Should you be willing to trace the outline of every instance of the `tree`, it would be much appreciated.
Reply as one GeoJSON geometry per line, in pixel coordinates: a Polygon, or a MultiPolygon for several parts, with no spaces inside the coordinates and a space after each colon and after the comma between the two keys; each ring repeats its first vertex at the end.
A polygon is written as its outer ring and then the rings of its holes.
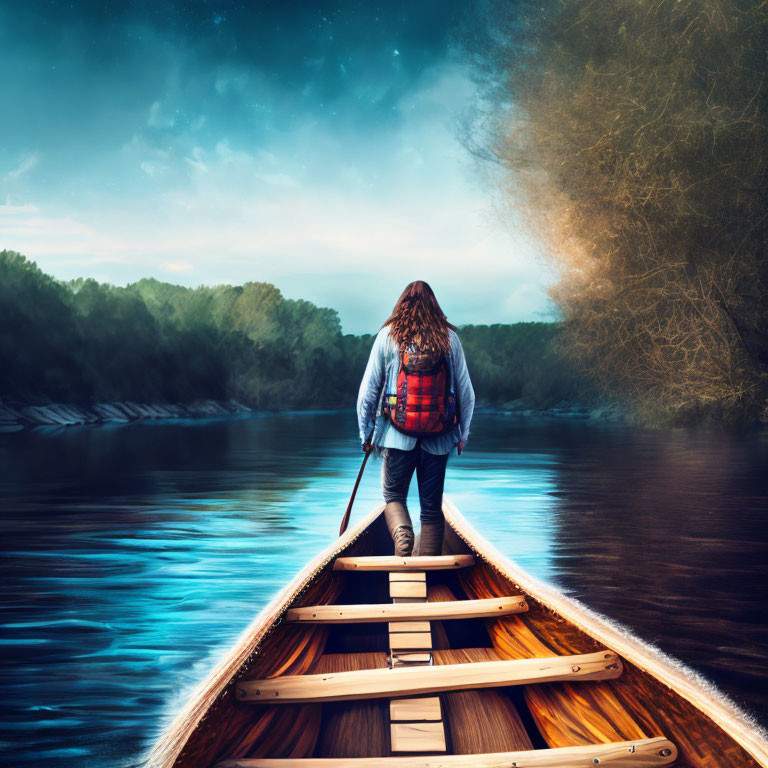
{"type": "Polygon", "coordinates": [[[509,197],[560,269],[561,279],[553,294],[563,313],[566,351],[607,390],[631,404],[641,420],[656,422],[707,420],[736,422],[768,417],[768,261],[765,256],[768,212],[768,5],[751,0],[681,0],[647,3],[636,0],[549,0],[519,3],[496,7],[493,63],[504,75],[496,93],[489,147],[508,171],[509,197]]]}

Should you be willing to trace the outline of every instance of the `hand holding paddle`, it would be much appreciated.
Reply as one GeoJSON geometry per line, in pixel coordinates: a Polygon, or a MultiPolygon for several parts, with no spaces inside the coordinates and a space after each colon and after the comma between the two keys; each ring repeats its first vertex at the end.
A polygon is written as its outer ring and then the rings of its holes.
{"type": "Polygon", "coordinates": [[[375,415],[373,425],[369,434],[362,447],[365,455],[356,480],[348,505],[341,523],[339,534],[341,536],[346,531],[349,521],[352,507],[357,490],[362,477],[365,466],[372,451],[372,442],[375,426],[375,415]]]}

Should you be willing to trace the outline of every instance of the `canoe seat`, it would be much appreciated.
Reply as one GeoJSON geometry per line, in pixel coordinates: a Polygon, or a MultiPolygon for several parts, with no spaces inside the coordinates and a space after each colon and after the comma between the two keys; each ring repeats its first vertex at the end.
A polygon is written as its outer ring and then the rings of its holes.
{"type": "Polygon", "coordinates": [[[333,569],[339,571],[415,571],[438,570],[452,570],[474,566],[475,561],[473,555],[439,555],[435,556],[415,556],[411,557],[381,556],[339,557],[335,559],[333,569]]]}
{"type": "Polygon", "coordinates": [[[387,697],[393,697],[471,689],[570,680],[590,681],[616,678],[621,674],[622,666],[619,657],[612,651],[606,650],[587,654],[518,660],[509,660],[429,666],[416,666],[361,670],[346,672],[285,676],[259,680],[244,680],[236,683],[236,697],[242,701],[253,701],[275,703],[290,703],[353,700],[387,697]]]}
{"type": "Polygon", "coordinates": [[[598,765],[602,768],[658,768],[671,765],[677,758],[678,750],[672,742],[663,737],[550,749],[543,749],[498,753],[426,756],[335,758],[331,760],[321,758],[287,759],[261,758],[246,758],[232,759],[218,763],[217,768],[328,768],[331,764],[335,768],[508,768],[593,768],[598,765]]]}
{"type": "Polygon", "coordinates": [[[418,621],[478,618],[490,618],[524,612],[528,609],[524,596],[513,596],[487,599],[438,602],[415,602],[398,603],[306,606],[287,610],[285,618],[286,622],[313,623],[360,623],[400,621],[418,621]]]}

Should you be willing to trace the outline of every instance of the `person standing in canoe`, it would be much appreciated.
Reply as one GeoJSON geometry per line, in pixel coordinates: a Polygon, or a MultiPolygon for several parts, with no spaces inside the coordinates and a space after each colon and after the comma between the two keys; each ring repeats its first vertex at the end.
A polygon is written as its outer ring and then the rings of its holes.
{"type": "Polygon", "coordinates": [[[475,398],[462,347],[454,325],[449,323],[429,285],[422,281],[414,281],[406,287],[375,339],[359,390],[357,409],[360,436],[365,453],[372,451],[383,458],[382,487],[385,503],[385,518],[397,556],[411,556],[414,548],[413,526],[407,507],[409,485],[415,470],[419,489],[421,530],[417,555],[441,554],[444,524],[442,501],[446,467],[449,454],[455,449],[460,456],[468,438],[475,398]]]}

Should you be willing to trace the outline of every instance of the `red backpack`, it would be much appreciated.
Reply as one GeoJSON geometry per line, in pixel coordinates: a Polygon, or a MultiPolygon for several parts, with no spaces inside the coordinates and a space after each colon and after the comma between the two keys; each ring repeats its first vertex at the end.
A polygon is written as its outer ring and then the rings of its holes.
{"type": "Polygon", "coordinates": [[[429,351],[423,352],[411,345],[408,349],[400,351],[396,393],[385,393],[383,408],[393,426],[401,432],[411,436],[422,437],[440,435],[458,424],[450,361],[446,355],[429,351]]]}

